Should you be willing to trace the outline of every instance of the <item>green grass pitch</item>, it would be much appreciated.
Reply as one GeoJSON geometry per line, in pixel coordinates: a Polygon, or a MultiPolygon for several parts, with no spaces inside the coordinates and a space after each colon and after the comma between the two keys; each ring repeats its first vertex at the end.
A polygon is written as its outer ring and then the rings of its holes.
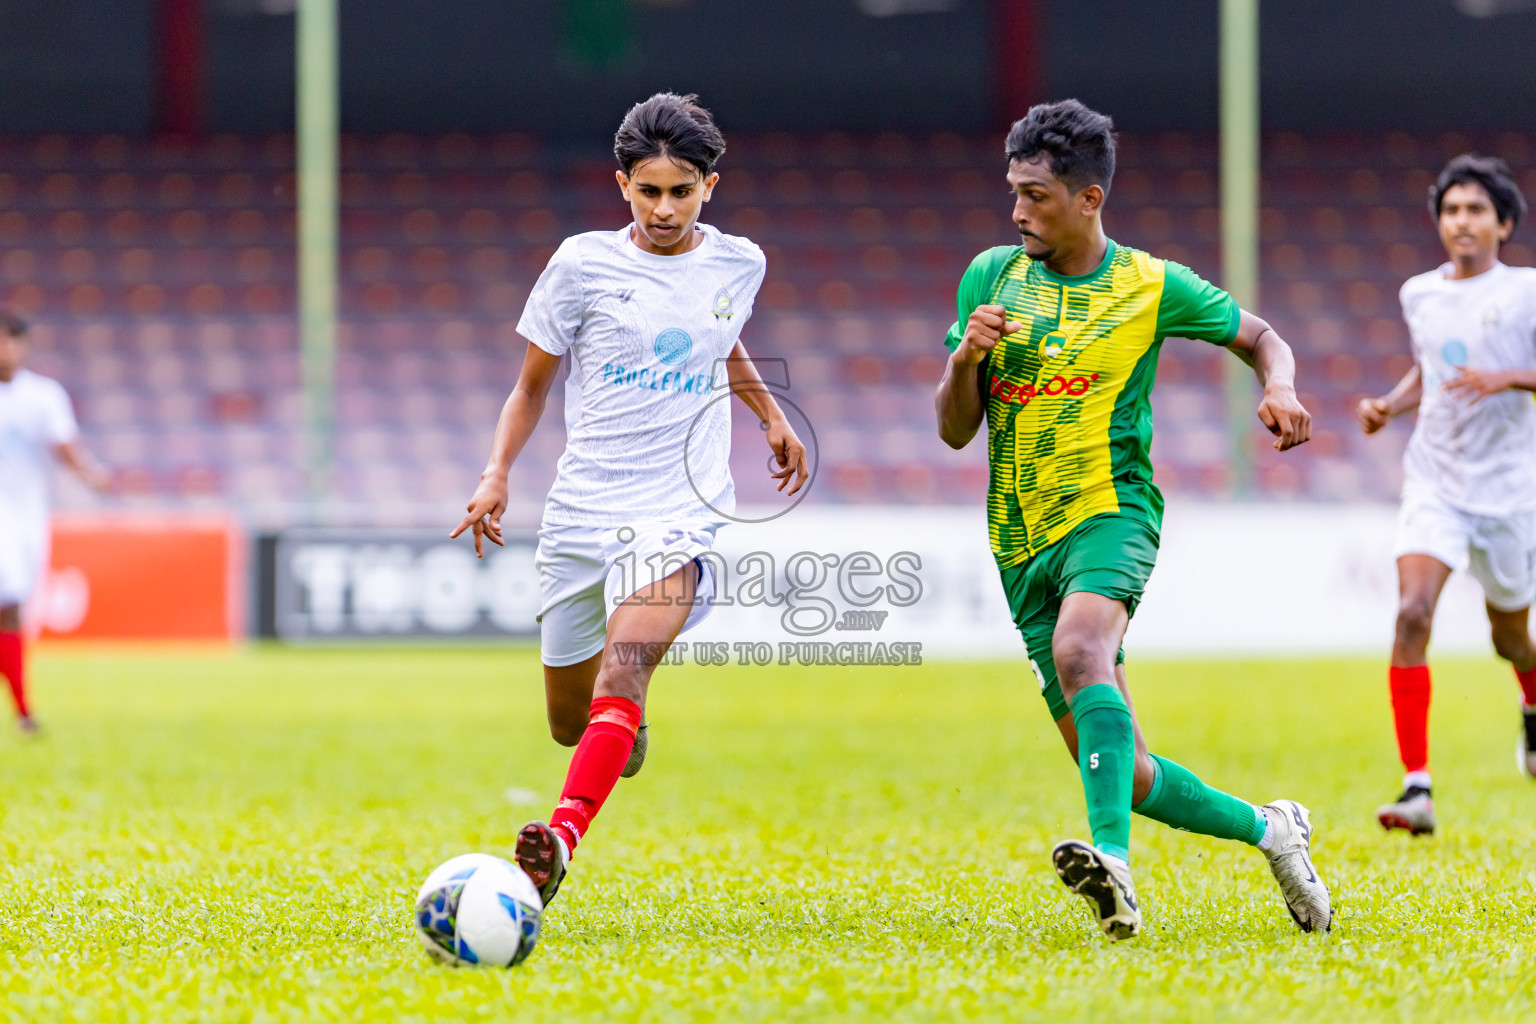
{"type": "Polygon", "coordinates": [[[0,738],[0,1021],[56,1021],[1005,1019],[1012,1020],[1511,1020],[1530,1015],[1536,994],[1536,783],[1514,773],[1515,685],[1507,668],[1489,659],[1439,660],[1432,728],[1442,834],[1421,841],[1379,832],[1371,811],[1398,783],[1381,661],[1131,662],[1133,689],[1152,745],[1222,787],[1257,801],[1293,796],[1313,808],[1318,866],[1332,885],[1339,917],[1331,936],[1298,933],[1258,852],[1136,820],[1132,855],[1147,925],[1141,939],[1114,945],[1095,933],[1084,905],[1059,887],[1047,859],[1056,839],[1086,835],[1080,786],[1025,669],[1016,664],[847,669],[665,667],[651,696],[651,756],[641,776],[620,783],[549,913],[539,950],[517,971],[451,970],[430,964],[411,931],[410,898],[430,867],[461,851],[506,852],[518,825],[549,812],[568,757],[546,735],[536,656],[529,651],[255,651],[233,654],[44,650],[34,661],[35,696],[49,733],[40,743],[0,738]]]}

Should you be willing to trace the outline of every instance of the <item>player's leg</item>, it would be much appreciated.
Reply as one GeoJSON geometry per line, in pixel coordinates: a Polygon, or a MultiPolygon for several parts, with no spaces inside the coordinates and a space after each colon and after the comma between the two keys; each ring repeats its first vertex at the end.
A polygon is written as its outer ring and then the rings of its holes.
{"type": "MultiPolygon", "coordinates": [[[[1398,556],[1399,601],[1389,677],[1395,731],[1405,775],[1402,793],[1396,800],[1377,809],[1377,819],[1384,829],[1401,828],[1415,835],[1434,832],[1435,824],[1429,769],[1427,725],[1431,694],[1431,677],[1426,657],[1433,619],[1440,596],[1453,568],[1437,555],[1414,552],[1398,556]]],[[[1459,542],[1452,538],[1446,546],[1459,542]]]]}
{"type": "Polygon", "coordinates": [[[1134,722],[1116,677],[1116,658],[1128,619],[1124,604],[1096,593],[1081,592],[1067,595],[1062,602],[1050,649],[1063,696],[1071,713],[1078,739],[1078,761],[1088,807],[1088,818],[1095,846],[1123,860],[1128,860],[1132,787],[1137,754],[1134,722]]]}
{"type": "MultiPolygon", "coordinates": [[[[1147,797],[1156,779],[1156,764],[1152,759],[1139,725],[1122,661],[1116,664],[1116,684],[1131,714],[1135,748],[1135,764],[1132,786],[1133,811],[1147,797]]],[[[1075,721],[1067,704],[1063,700],[1060,705],[1061,712],[1055,723],[1073,762],[1078,763],[1079,745],[1075,721]]]]}
{"type": "Polygon", "coordinates": [[[1389,678],[1395,731],[1405,774],[1402,793],[1396,800],[1377,809],[1377,819],[1384,829],[1403,828],[1416,835],[1433,831],[1435,826],[1429,769],[1427,726],[1432,687],[1427,655],[1433,619],[1442,589],[1453,570],[1466,567],[1473,538],[1473,520],[1427,491],[1405,492],[1399,516],[1394,547],[1398,573],[1399,597],[1389,678]]]}
{"type": "Polygon", "coordinates": [[[1521,723],[1516,762],[1522,774],[1536,776],[1536,649],[1529,632],[1529,608],[1536,589],[1536,515],[1529,513],[1495,517],[1485,516],[1470,517],[1473,529],[1468,568],[1484,591],[1495,653],[1511,663],[1521,690],[1521,723]]]}
{"type": "Polygon", "coordinates": [[[1076,738],[1078,764],[1083,777],[1095,847],[1104,857],[1080,843],[1064,843],[1057,847],[1058,872],[1070,883],[1073,869],[1090,878],[1096,859],[1111,879],[1127,861],[1132,806],[1140,814],[1179,828],[1248,843],[1264,850],[1294,920],[1305,931],[1331,928],[1331,897],[1310,860],[1311,825],[1307,810],[1293,801],[1279,801],[1261,808],[1208,786],[1180,764],[1147,752],[1132,710],[1123,669],[1115,663],[1120,640],[1128,620],[1124,604],[1098,594],[1078,592],[1064,598],[1052,650],[1072,726],[1061,730],[1070,747],[1076,738]],[[1134,784],[1138,774],[1142,780],[1141,793],[1134,784]]]}
{"type": "Polygon", "coordinates": [[[1511,611],[1500,610],[1489,603],[1487,607],[1495,650],[1498,655],[1511,663],[1521,690],[1521,710],[1522,720],[1517,749],[1517,766],[1522,773],[1536,777],[1536,643],[1532,642],[1528,625],[1529,607],[1511,611]]]}
{"type": "Polygon", "coordinates": [[[26,691],[24,651],[20,608],[32,591],[46,557],[47,543],[37,543],[40,538],[46,538],[46,530],[12,522],[0,531],[0,673],[7,681],[19,721],[24,731],[34,731],[35,723],[31,716],[26,691]]]}
{"type": "Polygon", "coordinates": [[[1092,845],[1076,840],[1061,841],[1053,850],[1053,862],[1061,880],[1093,906],[1100,928],[1117,939],[1133,937],[1140,931],[1140,914],[1129,869],[1129,834],[1137,751],[1135,724],[1116,677],[1116,657],[1128,618],[1124,603],[1096,593],[1076,592],[1063,598],[1049,649],[1062,696],[1069,711],[1077,741],[1077,759],[1087,806],[1092,845]]]}
{"type": "Polygon", "coordinates": [[[594,687],[602,656],[600,651],[582,661],[569,665],[559,666],[544,664],[544,677],[547,716],[552,738],[562,746],[571,747],[577,745],[586,729],[594,687]]]}
{"type": "MultiPolygon", "coordinates": [[[[1293,801],[1282,800],[1260,807],[1209,786],[1184,766],[1148,751],[1135,712],[1123,664],[1116,665],[1117,684],[1131,713],[1136,742],[1136,767],[1133,784],[1133,812],[1178,829],[1243,842],[1263,850],[1281,887],[1289,912],[1303,930],[1331,929],[1331,897],[1310,859],[1311,824],[1308,809],[1293,801]]],[[[1075,761],[1079,755],[1077,731],[1070,711],[1059,718],[1056,724],[1075,761]]]]}
{"type": "Polygon", "coordinates": [[[21,630],[20,607],[18,603],[0,604],[0,674],[6,678],[21,727],[26,731],[34,731],[35,723],[31,716],[26,693],[23,637],[21,630]]]}
{"type": "Polygon", "coordinates": [[[536,821],[525,827],[518,837],[517,858],[548,903],[558,889],[567,862],[620,777],[632,753],[651,677],[664,652],[680,633],[691,612],[700,574],[698,563],[692,561],[660,581],[637,591],[616,608],[608,621],[607,638],[593,684],[588,723],[576,747],[558,803],[548,825],[536,821]]]}
{"type": "MultiPolygon", "coordinates": [[[[1209,786],[1182,765],[1149,751],[1136,715],[1123,665],[1119,663],[1116,667],[1116,684],[1130,713],[1135,740],[1136,759],[1132,790],[1133,812],[1178,829],[1259,846],[1265,839],[1267,819],[1260,807],[1209,786]]],[[[1072,715],[1068,713],[1056,723],[1074,760],[1078,759],[1079,749],[1076,725],[1072,715]]]]}
{"type": "MultiPolygon", "coordinates": [[[[547,714],[552,736],[562,746],[575,746],[584,734],[589,718],[594,685],[601,660],[601,651],[581,662],[566,666],[544,666],[547,714]]],[[[647,723],[642,720],[630,758],[622,774],[625,779],[637,775],[643,763],[647,747],[647,723]]]]}
{"type": "MultiPolygon", "coordinates": [[[[1131,807],[1138,813],[1182,829],[1247,843],[1264,849],[1294,918],[1304,930],[1331,925],[1330,895],[1313,868],[1309,857],[1310,824],[1307,809],[1287,800],[1261,808],[1209,786],[1182,765],[1147,751],[1130,697],[1118,644],[1155,565],[1157,538],[1144,523],[1123,517],[1093,519],[1077,535],[1062,570],[1065,592],[1054,645],[1063,693],[1070,705],[1070,723],[1059,723],[1070,748],[1075,737],[1079,767],[1092,762],[1084,712],[1092,707],[1084,699],[1098,695],[1104,704],[1117,695],[1129,726],[1135,758],[1129,803],[1115,805],[1128,835],[1131,807]],[[1062,659],[1075,647],[1091,651],[1087,673],[1065,672],[1062,659]],[[1067,695],[1087,683],[1074,697],[1067,695]]],[[[1104,718],[1102,710],[1092,709],[1094,716],[1104,718]]]]}

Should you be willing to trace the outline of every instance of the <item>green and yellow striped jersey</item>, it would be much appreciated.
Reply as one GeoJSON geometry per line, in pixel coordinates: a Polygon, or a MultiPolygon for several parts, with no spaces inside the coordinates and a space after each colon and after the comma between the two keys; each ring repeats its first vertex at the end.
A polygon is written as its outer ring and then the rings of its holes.
{"type": "Polygon", "coordinates": [[[1000,568],[1023,563],[1094,515],[1117,512],[1141,517],[1159,531],[1164,500],[1152,480],[1150,395],[1162,340],[1172,335],[1227,345],[1236,337],[1241,313],[1232,298],[1185,267],[1110,241],[1102,264],[1088,275],[1064,278],[1029,258],[1022,246],[997,247],[978,255],[961,279],[957,302],[958,319],[945,338],[951,352],[960,344],[969,315],[981,304],[1003,305],[1022,329],[1001,339],[983,365],[990,468],[988,515],[991,547],[1000,568]]]}

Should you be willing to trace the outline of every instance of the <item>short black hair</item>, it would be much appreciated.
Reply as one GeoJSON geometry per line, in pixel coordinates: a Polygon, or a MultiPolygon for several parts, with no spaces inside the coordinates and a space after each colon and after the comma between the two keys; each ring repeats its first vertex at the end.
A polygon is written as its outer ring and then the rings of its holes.
{"type": "Polygon", "coordinates": [[[1500,223],[1510,223],[1512,228],[1517,225],[1527,209],[1526,201],[1516,183],[1509,165],[1500,158],[1469,153],[1457,156],[1447,164],[1430,190],[1428,207],[1435,220],[1439,218],[1445,194],[1454,186],[1460,184],[1478,184],[1486,191],[1491,200],[1500,223]]]}
{"type": "Polygon", "coordinates": [[[637,163],[659,156],[692,165],[706,178],[712,171],[715,164],[725,151],[725,141],[710,112],[700,105],[696,94],[681,95],[663,91],[635,105],[626,114],[615,136],[614,153],[625,173],[629,174],[637,163]]]}
{"type": "Polygon", "coordinates": [[[1096,183],[1107,193],[1115,171],[1116,145],[1112,119],[1087,107],[1075,98],[1052,103],[1035,105],[1029,109],[1025,117],[1015,122],[1008,132],[1005,149],[1008,162],[1034,160],[1042,154],[1050,155],[1050,171],[1074,192],[1096,183]]]}
{"type": "Polygon", "coordinates": [[[29,325],[25,318],[8,306],[0,305],[0,331],[13,338],[22,338],[28,333],[29,325]]]}

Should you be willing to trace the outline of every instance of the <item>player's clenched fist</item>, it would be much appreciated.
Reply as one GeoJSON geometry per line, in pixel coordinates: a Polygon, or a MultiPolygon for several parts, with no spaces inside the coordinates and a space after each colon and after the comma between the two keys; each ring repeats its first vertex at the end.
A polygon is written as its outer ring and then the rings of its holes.
{"type": "Polygon", "coordinates": [[[964,365],[976,365],[983,361],[990,353],[1002,336],[1016,332],[1022,328],[1022,324],[1007,319],[1007,310],[1002,305],[981,305],[975,309],[968,319],[965,331],[960,344],[956,349],[954,359],[964,365]]]}
{"type": "Polygon", "coordinates": [[[1373,434],[1383,428],[1391,419],[1390,407],[1386,399],[1380,398],[1362,398],[1358,404],[1357,409],[1357,417],[1363,431],[1367,435],[1373,434]]]}
{"type": "Polygon", "coordinates": [[[1272,383],[1266,390],[1257,412],[1262,424],[1277,438],[1273,447],[1278,451],[1285,451],[1309,440],[1311,429],[1311,415],[1299,401],[1293,388],[1286,384],[1272,383]]]}

